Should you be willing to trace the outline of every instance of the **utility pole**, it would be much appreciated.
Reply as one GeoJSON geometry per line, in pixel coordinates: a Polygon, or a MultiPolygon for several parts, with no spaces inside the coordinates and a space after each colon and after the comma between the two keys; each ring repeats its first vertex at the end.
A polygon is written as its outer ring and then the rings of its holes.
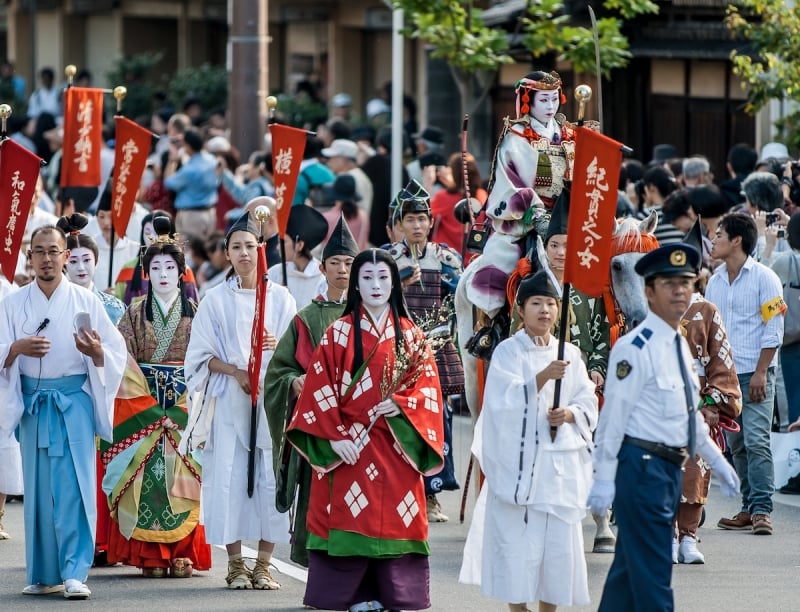
{"type": "Polygon", "coordinates": [[[227,69],[229,73],[228,117],[232,143],[240,152],[244,161],[253,151],[265,149],[263,137],[266,124],[267,114],[265,102],[267,87],[268,0],[228,0],[228,19],[229,33],[227,51],[227,69]]]}

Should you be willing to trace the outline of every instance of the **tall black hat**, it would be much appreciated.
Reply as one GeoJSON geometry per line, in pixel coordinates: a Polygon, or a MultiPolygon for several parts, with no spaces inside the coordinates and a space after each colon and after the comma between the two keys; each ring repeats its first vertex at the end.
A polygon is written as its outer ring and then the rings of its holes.
{"type": "Polygon", "coordinates": [[[226,234],[225,241],[226,245],[233,233],[237,231],[248,231],[260,240],[262,235],[261,225],[255,217],[249,210],[243,214],[235,221],[226,234]]]}
{"type": "Polygon", "coordinates": [[[685,235],[682,243],[690,245],[693,247],[702,255],[703,251],[703,238],[701,226],[701,219],[698,217],[691,228],[685,235]]]}
{"type": "Polygon", "coordinates": [[[552,236],[559,235],[566,235],[568,231],[569,195],[568,190],[564,190],[557,199],[551,214],[550,221],[543,242],[546,247],[548,241],[552,236]]]}
{"type": "Polygon", "coordinates": [[[518,305],[522,306],[527,298],[533,296],[544,296],[558,299],[562,298],[558,290],[550,279],[549,275],[543,270],[531,275],[529,275],[520,282],[517,293],[516,301],[518,305]]]}
{"type": "Polygon", "coordinates": [[[339,219],[330,238],[324,248],[322,255],[322,260],[324,261],[333,256],[340,255],[355,257],[359,252],[358,246],[347,223],[342,215],[339,219]]]}
{"type": "Polygon", "coordinates": [[[296,205],[291,208],[288,220],[286,234],[294,241],[302,240],[308,250],[312,250],[324,240],[328,232],[328,223],[324,216],[317,210],[307,205],[296,205]]]}
{"type": "Polygon", "coordinates": [[[418,181],[413,179],[395,196],[394,200],[390,206],[394,206],[396,215],[401,219],[405,214],[414,213],[423,213],[431,215],[430,202],[430,195],[418,181]]]}

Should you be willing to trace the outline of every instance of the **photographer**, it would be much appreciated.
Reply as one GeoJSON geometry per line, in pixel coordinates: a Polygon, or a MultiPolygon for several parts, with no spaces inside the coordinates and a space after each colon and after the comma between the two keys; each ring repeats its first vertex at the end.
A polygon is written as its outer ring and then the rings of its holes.
{"type": "Polygon", "coordinates": [[[789,249],[785,239],[785,230],[789,217],[783,210],[784,197],[779,180],[775,175],[769,172],[754,172],[743,181],[742,187],[745,197],[744,211],[751,215],[755,220],[758,232],[755,258],[766,265],[770,263],[774,255],[789,249]]]}

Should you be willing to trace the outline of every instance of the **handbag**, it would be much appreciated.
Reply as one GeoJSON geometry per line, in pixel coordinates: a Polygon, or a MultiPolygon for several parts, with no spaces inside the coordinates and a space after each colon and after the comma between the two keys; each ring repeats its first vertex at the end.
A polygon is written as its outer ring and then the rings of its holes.
{"type": "Polygon", "coordinates": [[[790,261],[790,279],[784,287],[783,296],[787,309],[784,315],[784,326],[783,345],[786,346],[800,341],[800,275],[798,275],[798,266],[796,260],[796,255],[792,254],[790,261]]]}

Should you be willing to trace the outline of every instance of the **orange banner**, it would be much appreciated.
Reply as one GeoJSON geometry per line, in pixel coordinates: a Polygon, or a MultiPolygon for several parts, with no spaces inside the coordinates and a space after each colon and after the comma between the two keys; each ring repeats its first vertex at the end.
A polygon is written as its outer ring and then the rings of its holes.
{"type": "Polygon", "coordinates": [[[251,351],[248,366],[248,374],[251,387],[251,398],[254,406],[256,404],[261,382],[260,372],[262,361],[264,337],[265,333],[264,326],[265,311],[267,295],[267,278],[266,244],[262,242],[258,247],[257,254],[257,278],[255,312],[251,334],[251,351]]]}
{"type": "Polygon", "coordinates": [[[275,189],[275,195],[279,232],[281,238],[285,236],[286,228],[299,174],[301,161],[302,161],[308,132],[304,130],[280,124],[270,124],[270,130],[272,137],[273,174],[275,189]]]}
{"type": "Polygon", "coordinates": [[[150,150],[153,136],[151,132],[125,117],[117,116],[115,120],[115,162],[113,174],[112,201],[112,221],[117,237],[126,235],[127,228],[134,205],[136,196],[146,164],[150,150]]]}
{"type": "Polygon", "coordinates": [[[617,188],[622,157],[621,144],[597,132],[584,127],[577,127],[576,148],[569,213],[567,243],[568,247],[565,264],[564,283],[570,283],[579,291],[587,295],[597,297],[601,295],[608,282],[614,225],[617,203],[617,188]]]}
{"type": "Polygon", "coordinates": [[[103,100],[103,89],[71,87],[64,91],[64,133],[61,166],[61,187],[98,187],[101,183],[101,163],[103,100]]]}
{"type": "Polygon", "coordinates": [[[11,139],[0,142],[0,208],[4,225],[3,230],[2,250],[0,250],[0,269],[9,281],[13,281],[22,239],[32,203],[40,168],[41,159],[11,139]]]}

